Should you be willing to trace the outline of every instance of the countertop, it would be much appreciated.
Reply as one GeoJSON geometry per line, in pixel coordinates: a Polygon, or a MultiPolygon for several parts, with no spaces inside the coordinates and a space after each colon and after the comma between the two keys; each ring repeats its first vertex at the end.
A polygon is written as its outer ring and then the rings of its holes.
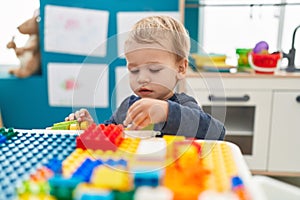
{"type": "Polygon", "coordinates": [[[277,71],[273,74],[258,74],[253,71],[245,72],[227,73],[221,72],[223,73],[214,72],[210,72],[200,71],[196,72],[191,69],[188,69],[186,78],[200,77],[198,76],[205,77],[213,77],[232,78],[300,78],[300,72],[291,72],[281,71],[277,71]]]}

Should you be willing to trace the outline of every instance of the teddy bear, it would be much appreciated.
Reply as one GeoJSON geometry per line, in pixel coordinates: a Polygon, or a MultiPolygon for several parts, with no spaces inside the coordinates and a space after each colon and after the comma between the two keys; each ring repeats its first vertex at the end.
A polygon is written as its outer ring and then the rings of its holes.
{"type": "Polygon", "coordinates": [[[39,38],[38,21],[39,17],[35,14],[34,16],[24,22],[19,26],[18,27],[19,32],[23,34],[28,34],[29,38],[28,39],[23,47],[17,47],[16,43],[14,41],[14,36],[12,39],[7,45],[8,50],[9,49],[14,49],[15,53],[18,58],[20,62],[20,64],[18,68],[11,69],[10,68],[9,73],[14,75],[17,77],[21,78],[25,78],[31,76],[31,75],[40,73],[41,63],[41,58],[39,44],[39,38]]]}

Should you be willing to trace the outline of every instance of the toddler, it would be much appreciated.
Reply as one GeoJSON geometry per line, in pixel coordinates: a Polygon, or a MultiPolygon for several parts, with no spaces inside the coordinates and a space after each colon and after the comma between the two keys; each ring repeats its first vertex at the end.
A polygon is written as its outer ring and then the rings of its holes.
{"type": "MultiPolygon", "coordinates": [[[[130,87],[135,94],[126,98],[105,124],[123,124],[124,126],[134,130],[141,129],[151,124],[154,124],[154,130],[159,131],[163,134],[179,135],[201,139],[205,139],[220,140],[224,139],[225,129],[223,124],[202,110],[194,98],[183,93],[175,93],[174,90],[177,84],[180,80],[184,79],[188,65],[188,58],[190,47],[190,38],[183,24],[172,18],[167,16],[151,16],[143,19],[136,23],[130,32],[128,38],[125,43],[125,55],[129,72],[130,87]]],[[[93,124],[94,120],[86,109],[81,109],[71,114],[65,119],[67,121],[77,119],[79,122],[86,121],[93,124]]]]}

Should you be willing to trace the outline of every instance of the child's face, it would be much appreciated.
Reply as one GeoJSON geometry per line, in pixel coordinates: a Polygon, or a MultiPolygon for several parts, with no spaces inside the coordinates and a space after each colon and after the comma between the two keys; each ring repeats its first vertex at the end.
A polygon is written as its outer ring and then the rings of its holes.
{"type": "Polygon", "coordinates": [[[179,68],[180,63],[176,62],[176,58],[174,54],[162,50],[156,49],[139,49],[126,54],[127,65],[129,72],[130,86],[133,91],[137,95],[142,98],[146,97],[151,98],[165,100],[169,98],[173,95],[173,90],[175,87],[180,73],[179,68]]]}

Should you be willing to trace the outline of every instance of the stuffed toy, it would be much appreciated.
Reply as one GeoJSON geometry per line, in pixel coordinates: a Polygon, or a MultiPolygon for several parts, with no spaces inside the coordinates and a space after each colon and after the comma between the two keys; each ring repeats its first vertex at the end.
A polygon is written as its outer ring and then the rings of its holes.
{"type": "Polygon", "coordinates": [[[20,62],[20,66],[17,68],[11,69],[10,68],[9,73],[14,75],[17,77],[21,78],[25,78],[31,76],[31,75],[40,73],[41,60],[39,44],[39,38],[38,21],[39,17],[35,14],[33,17],[27,20],[21,24],[18,28],[19,32],[23,34],[28,34],[29,36],[28,40],[27,41],[23,47],[17,47],[15,42],[14,41],[14,36],[12,39],[7,45],[8,50],[9,49],[14,49],[15,53],[18,58],[20,62]]]}

